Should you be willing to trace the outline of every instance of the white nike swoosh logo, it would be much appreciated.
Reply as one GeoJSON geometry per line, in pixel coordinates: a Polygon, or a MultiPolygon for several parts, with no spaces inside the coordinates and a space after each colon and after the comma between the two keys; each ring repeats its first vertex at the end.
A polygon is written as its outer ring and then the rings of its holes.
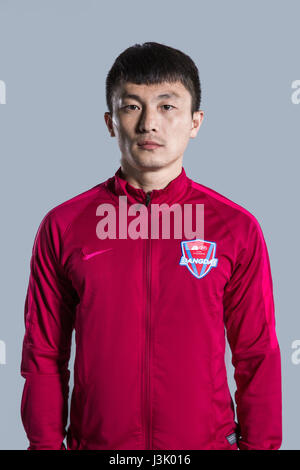
{"type": "Polygon", "coordinates": [[[112,248],[110,248],[108,249],[96,251],[88,254],[83,254],[83,260],[87,260],[92,257],[112,250],[112,248]]]}

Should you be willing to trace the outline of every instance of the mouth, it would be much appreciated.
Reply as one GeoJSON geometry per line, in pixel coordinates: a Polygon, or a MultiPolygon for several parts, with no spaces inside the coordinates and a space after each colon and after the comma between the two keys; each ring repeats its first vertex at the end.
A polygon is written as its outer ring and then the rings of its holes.
{"type": "Polygon", "coordinates": [[[144,142],[146,143],[138,144],[138,147],[145,150],[149,150],[156,149],[161,147],[163,146],[154,142],[144,142]]]}

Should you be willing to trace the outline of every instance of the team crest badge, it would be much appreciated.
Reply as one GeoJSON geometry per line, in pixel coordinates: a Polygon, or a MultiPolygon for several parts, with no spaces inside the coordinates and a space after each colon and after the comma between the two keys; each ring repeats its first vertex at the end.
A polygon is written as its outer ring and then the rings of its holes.
{"type": "Polygon", "coordinates": [[[200,279],[208,274],[212,267],[216,267],[219,259],[215,258],[216,248],[216,243],[199,239],[181,241],[182,255],[179,264],[187,267],[188,269],[196,278],[200,279]]]}

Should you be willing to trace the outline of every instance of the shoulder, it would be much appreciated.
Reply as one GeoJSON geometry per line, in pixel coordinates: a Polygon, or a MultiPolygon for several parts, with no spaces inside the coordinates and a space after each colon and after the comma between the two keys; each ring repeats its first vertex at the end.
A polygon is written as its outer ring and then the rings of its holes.
{"type": "Polygon", "coordinates": [[[89,205],[98,200],[101,201],[107,199],[107,191],[105,190],[106,180],[74,196],[51,208],[44,215],[40,223],[37,232],[35,239],[44,232],[49,238],[49,236],[53,239],[57,237],[61,238],[69,227],[72,225],[73,221],[79,217],[89,205]]]}
{"type": "Polygon", "coordinates": [[[219,216],[228,227],[235,232],[238,231],[243,231],[246,236],[249,230],[261,232],[260,223],[254,214],[242,205],[237,203],[231,199],[211,188],[190,179],[191,189],[193,193],[193,198],[204,204],[204,212],[206,204],[213,208],[217,212],[219,216]]]}

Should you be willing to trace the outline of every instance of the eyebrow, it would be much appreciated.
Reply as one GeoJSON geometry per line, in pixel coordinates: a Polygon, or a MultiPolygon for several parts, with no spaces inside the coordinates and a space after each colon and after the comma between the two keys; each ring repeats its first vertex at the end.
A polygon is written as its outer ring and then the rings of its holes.
{"type": "MultiPolygon", "coordinates": [[[[164,98],[180,98],[182,97],[175,92],[169,92],[171,93],[166,93],[158,95],[156,98],[158,100],[164,98]]],[[[141,99],[138,95],[134,94],[131,94],[124,92],[121,96],[122,99],[130,98],[135,99],[138,101],[141,101],[141,99]]]]}

